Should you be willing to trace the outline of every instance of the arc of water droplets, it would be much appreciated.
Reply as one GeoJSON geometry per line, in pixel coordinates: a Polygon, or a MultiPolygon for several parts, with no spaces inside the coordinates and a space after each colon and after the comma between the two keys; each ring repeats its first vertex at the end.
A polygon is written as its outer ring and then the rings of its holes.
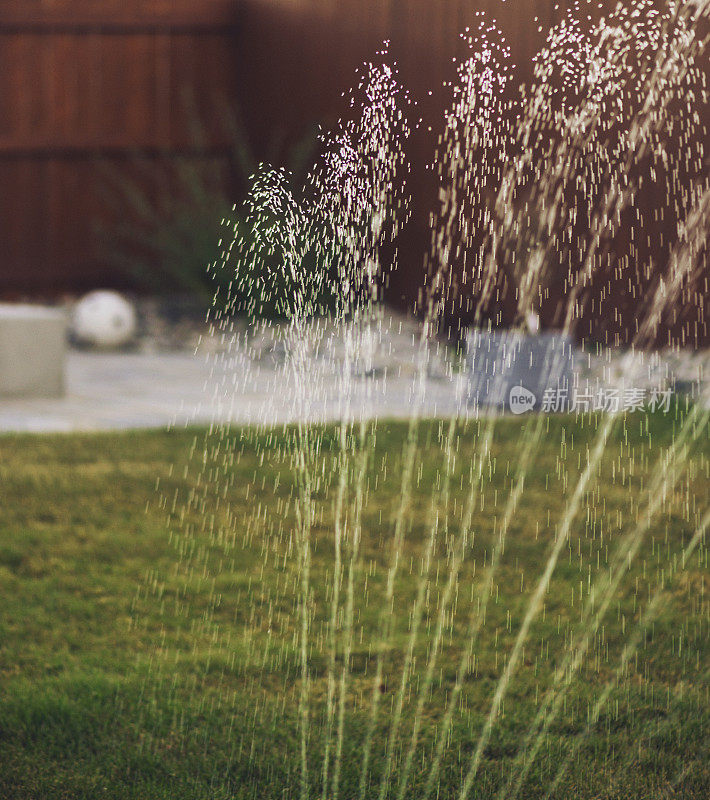
{"type": "MultiPolygon", "coordinates": [[[[488,742],[507,688],[520,660],[522,647],[526,639],[532,621],[536,615],[548,586],[558,557],[569,532],[572,521],[578,510],[584,493],[605,448],[607,439],[615,420],[615,415],[610,415],[603,426],[586,468],[578,484],[572,499],[566,509],[558,538],[543,575],[539,581],[520,629],[504,672],[496,690],[488,717],[485,723],[463,784],[460,795],[462,799],[468,796],[477,773],[483,751],[488,742]]],[[[582,275],[586,278],[590,278],[593,261],[593,254],[597,249],[600,237],[598,231],[594,233],[592,245],[582,275]]],[[[610,211],[609,205],[618,207],[624,199],[624,192],[610,192],[615,201],[605,205],[605,214],[610,211]]],[[[657,82],[662,82],[669,75],[665,70],[659,79],[657,72],[652,73],[654,87],[657,82]]],[[[644,124],[634,129],[635,135],[632,139],[643,138],[644,124]]],[[[565,327],[571,322],[574,306],[570,302],[565,327]]],[[[647,102],[645,109],[646,115],[641,117],[641,122],[645,123],[650,115],[651,108],[647,102]]],[[[687,55],[688,46],[679,49],[680,57],[676,51],[673,55],[680,58],[687,55]]],[[[652,92],[650,96],[657,100],[658,92],[652,92]]]]}
{"type": "MultiPolygon", "coordinates": [[[[441,746],[445,739],[446,735],[445,731],[448,729],[448,724],[450,724],[450,716],[447,711],[447,717],[445,721],[444,731],[440,736],[440,743],[438,752],[434,767],[430,776],[425,794],[428,794],[432,787],[432,779],[435,775],[438,769],[438,765],[441,755],[441,746]]],[[[515,499],[516,493],[511,494],[511,502],[508,507],[508,511],[506,514],[506,524],[503,528],[507,528],[507,524],[509,521],[509,514],[510,510],[515,508],[515,499]]],[[[457,680],[457,684],[456,688],[460,688],[460,684],[457,680]]],[[[573,308],[573,304],[570,304],[569,308],[573,308]]],[[[462,666],[459,673],[461,675],[462,666]]],[[[522,474],[524,477],[524,469],[522,474]]],[[[509,183],[512,185],[513,181],[509,183]]]]}
{"type": "MultiPolygon", "coordinates": [[[[438,249],[443,252],[444,256],[445,256],[443,260],[445,263],[449,250],[445,247],[441,248],[441,243],[445,237],[441,235],[438,243],[438,249]]],[[[574,306],[571,302],[568,307],[568,319],[565,327],[569,327],[571,321],[571,317],[574,310],[574,306]]],[[[590,253],[594,253],[598,247],[599,241],[598,242],[599,237],[596,237],[597,239],[593,244],[589,251],[590,253]]],[[[589,279],[591,270],[588,266],[586,272],[581,273],[585,279],[589,279]]],[[[602,444],[605,440],[605,436],[600,436],[599,443],[602,444]]],[[[383,779],[382,785],[383,789],[381,791],[381,797],[384,790],[385,785],[385,781],[383,779]]],[[[616,202],[618,206],[619,200],[620,195],[616,194],[616,202]]],[[[402,788],[406,783],[400,786],[400,795],[401,797],[402,788]]],[[[451,207],[455,207],[455,202],[451,202],[451,207]]],[[[437,274],[438,276],[442,275],[441,270],[437,274]]],[[[448,233],[449,233],[450,229],[447,232],[445,227],[442,229],[448,233]]],[[[603,447],[601,449],[597,448],[600,454],[603,447]]],[[[589,263],[591,264],[592,260],[590,258],[589,263]]],[[[441,607],[445,606],[444,602],[441,607]]],[[[602,219],[605,215],[601,215],[602,219]]],[[[510,507],[514,507],[513,503],[510,507]]],[[[434,652],[436,652],[436,648],[434,648],[434,652]]],[[[410,757],[412,752],[410,749],[410,757]]],[[[608,215],[608,208],[607,213],[608,215]]],[[[406,676],[406,669],[405,674],[406,676]]],[[[392,741],[392,739],[389,740],[392,741]]],[[[362,782],[361,785],[362,788],[362,782]]]]}
{"type": "MultiPolygon", "coordinates": [[[[386,64],[367,64],[360,88],[364,96],[355,118],[343,123],[336,132],[323,138],[327,146],[323,159],[306,181],[310,196],[303,202],[296,201],[283,171],[263,167],[254,178],[247,205],[247,229],[253,240],[235,238],[243,266],[239,287],[249,298],[247,310],[257,314],[268,300],[289,320],[286,336],[298,424],[292,458],[301,501],[296,505],[300,585],[300,641],[301,685],[299,702],[301,773],[301,797],[308,797],[308,711],[309,701],[308,638],[310,613],[310,531],[313,513],[311,463],[317,444],[307,423],[309,376],[307,372],[310,337],[320,333],[308,321],[319,309],[319,296],[328,272],[304,268],[304,260],[309,253],[336,260],[338,267],[335,316],[340,321],[355,310],[366,319],[367,303],[375,302],[379,267],[378,248],[392,208],[406,218],[409,205],[403,188],[395,192],[396,177],[403,164],[402,140],[409,135],[409,126],[400,106],[407,95],[396,80],[396,70],[386,64]],[[282,273],[284,286],[273,283],[272,264],[276,254],[275,267],[282,273]]],[[[335,631],[340,584],[334,587],[332,607],[325,749],[322,777],[324,797],[327,789],[335,687],[335,631]]],[[[341,480],[336,503],[336,553],[340,559],[342,538],[341,519],[346,484],[341,480]]],[[[341,697],[334,781],[336,794],[342,746],[344,697],[341,697]]],[[[347,409],[344,409],[340,440],[343,478],[347,473],[347,409]]],[[[352,572],[357,555],[356,544],[351,551],[352,562],[348,588],[348,605],[352,606],[352,572]]],[[[353,354],[347,350],[343,367],[343,381],[347,384],[353,354]]],[[[341,692],[346,692],[346,672],[340,678],[341,692]]],[[[352,612],[346,615],[352,636],[352,612]]],[[[234,242],[225,255],[232,256],[234,242]]],[[[358,471],[360,481],[364,480],[363,469],[358,471]]],[[[394,232],[400,222],[392,220],[394,232]]]]}
{"type": "MultiPolygon", "coordinates": [[[[454,102],[447,115],[439,162],[439,173],[445,182],[436,224],[432,225],[431,258],[434,268],[425,304],[426,312],[420,345],[418,384],[422,388],[425,379],[427,336],[436,327],[441,309],[439,295],[450,272],[450,261],[456,221],[460,215],[459,194],[465,194],[475,184],[470,159],[465,158],[475,147],[489,152],[497,142],[497,130],[492,121],[500,117],[501,107],[500,96],[507,80],[507,48],[489,39],[489,34],[500,31],[483,23],[479,27],[477,37],[466,37],[472,53],[457,69],[459,81],[454,91],[454,102]]],[[[436,540],[438,491],[432,495],[431,522],[422,572],[413,609],[410,635],[385,753],[385,765],[380,782],[379,800],[384,800],[388,788],[394,748],[398,735],[404,697],[423,611],[423,606],[431,559],[436,540]]],[[[398,798],[404,793],[416,744],[423,705],[432,678],[444,625],[443,614],[454,587],[459,566],[464,554],[477,492],[472,488],[459,534],[453,547],[454,560],[440,608],[425,679],[420,688],[410,746],[398,788],[398,798]]],[[[449,490],[456,423],[455,419],[450,422],[445,442],[445,470],[441,494],[445,508],[449,490]]],[[[408,501],[411,470],[404,470],[402,481],[402,499],[408,501]]],[[[416,426],[422,397],[420,392],[413,410],[410,432],[416,426]]],[[[475,487],[480,484],[486,448],[480,456],[475,487]]],[[[403,540],[395,540],[395,569],[403,540]]],[[[413,465],[414,447],[411,443],[407,455],[407,465],[413,465]]],[[[403,525],[405,502],[400,505],[397,524],[403,525]]],[[[366,771],[363,767],[361,786],[362,798],[366,771]]],[[[380,657],[375,680],[381,679],[380,657]]],[[[492,428],[485,440],[490,445],[492,428]]],[[[490,172],[482,180],[492,177],[495,173],[490,172]]]]}
{"type": "Polygon", "coordinates": [[[511,769],[515,770],[525,760],[524,767],[515,779],[511,778],[498,794],[500,798],[517,797],[534,758],[537,753],[550,726],[561,709],[572,678],[581,666],[592,638],[598,629],[632,560],[637,553],[654,516],[660,509],[668,492],[675,486],[681,477],[687,443],[697,437],[708,421],[708,413],[697,413],[697,406],[687,419],[669,452],[659,460],[649,492],[649,503],[642,522],[626,535],[618,547],[609,570],[614,574],[600,579],[595,583],[584,608],[575,638],[555,672],[553,682],[545,696],[526,737],[519,756],[511,769]],[[592,619],[595,603],[601,600],[592,619]],[[532,740],[532,747],[526,751],[532,740]]]}
{"type": "MultiPolygon", "coordinates": [[[[589,716],[584,733],[573,744],[571,750],[560,765],[545,797],[546,800],[551,796],[565,775],[569,762],[582,745],[583,739],[597,722],[607,700],[620,679],[624,674],[631,659],[641,643],[644,635],[660,612],[662,603],[666,599],[667,593],[663,587],[658,587],[636,626],[630,641],[625,646],[617,668],[614,675],[606,684],[589,716]]],[[[707,511],[695,531],[689,543],[682,553],[680,570],[676,569],[671,572],[668,579],[669,586],[679,572],[683,571],[687,562],[703,539],[710,523],[710,511],[707,511]]]]}
{"type": "MultiPolygon", "coordinates": [[[[668,492],[680,480],[687,441],[696,439],[708,421],[708,412],[700,412],[696,405],[686,420],[665,457],[659,460],[648,495],[650,501],[642,522],[627,534],[618,546],[611,565],[609,575],[598,580],[586,603],[574,642],[569,647],[562,662],[555,672],[553,684],[546,694],[512,768],[511,778],[499,791],[500,799],[516,797],[546,733],[560,709],[573,676],[581,666],[591,640],[601,623],[621,581],[641,545],[652,519],[659,510],[668,492]],[[524,762],[524,767],[516,778],[515,771],[524,762]],[[590,618],[598,601],[598,606],[590,625],[590,618]],[[558,689],[564,679],[563,690],[558,689]],[[532,741],[532,749],[526,752],[532,741]]],[[[678,297],[682,283],[694,274],[697,267],[697,256],[708,239],[707,213],[710,208],[710,189],[706,189],[679,233],[679,243],[671,256],[670,281],[668,285],[661,277],[637,336],[638,345],[653,337],[657,323],[662,314],[678,297]]]]}
{"type": "MultiPolygon", "coordinates": [[[[400,787],[400,791],[399,796],[401,797],[404,790],[404,786],[406,786],[406,778],[408,766],[411,761],[411,759],[413,752],[411,748],[407,758],[407,765],[405,769],[400,787]]],[[[515,492],[511,498],[511,502],[508,507],[510,513],[510,509],[514,509],[516,504],[515,499],[515,492]]],[[[446,605],[446,601],[442,602],[442,611],[446,605]]],[[[456,570],[455,566],[450,574],[454,575],[456,570]]],[[[436,652],[436,645],[434,645],[433,649],[434,655],[436,652]]],[[[418,719],[418,715],[415,715],[415,728],[416,726],[416,720],[418,719]]],[[[441,735],[441,741],[443,742],[445,735],[441,735]]],[[[507,513],[507,520],[511,514],[507,513]]],[[[522,480],[518,485],[521,486],[522,484],[522,480]]],[[[524,476],[524,469],[522,472],[522,476],[524,476]]],[[[441,242],[441,236],[439,241],[441,242]]],[[[430,662],[430,668],[432,663],[430,662]]],[[[440,758],[441,753],[439,753],[440,758]]],[[[383,785],[384,787],[384,780],[383,785]]],[[[426,687],[426,681],[425,684],[426,687]]]]}
{"type": "MultiPolygon", "coordinates": [[[[708,3],[669,3],[669,17],[659,18],[644,1],[632,7],[647,12],[646,18],[622,9],[587,38],[570,19],[554,30],[536,68],[537,84],[522,97],[519,126],[510,132],[496,122],[504,118],[505,48],[498,50],[484,36],[496,29],[482,25],[472,55],[460,70],[451,111],[447,115],[438,164],[444,190],[440,209],[432,227],[430,264],[412,415],[403,456],[402,484],[391,552],[369,722],[363,753],[359,795],[366,793],[372,738],[378,715],[384,653],[395,620],[389,615],[405,537],[405,514],[411,492],[427,363],[428,341],[455,290],[450,262],[459,257],[478,229],[486,231],[481,244],[467,256],[477,292],[473,317],[478,324],[498,284],[500,260],[511,255],[518,284],[517,319],[530,309],[555,252],[562,253],[569,266],[580,251],[582,267],[568,275],[568,302],[562,310],[563,330],[570,331],[582,296],[601,266],[606,238],[619,227],[621,211],[633,205],[638,189],[628,175],[642,158],[665,159],[660,137],[672,100],[690,89],[694,59],[701,45],[693,37],[693,23],[708,11],[708,3]],[[566,205],[566,192],[586,158],[596,191],[585,200],[592,235],[585,241],[572,232],[579,208],[566,205]],[[603,114],[618,98],[640,90],[645,100],[614,148],[605,148],[613,124],[603,114]],[[550,72],[562,62],[567,66],[562,105],[556,108],[550,72]],[[515,258],[514,242],[522,230],[533,251],[523,272],[515,258]],[[473,201],[498,187],[493,213],[478,203],[475,217],[467,216],[473,201]],[[636,40],[645,66],[635,82],[629,42],[636,40]],[[535,160],[548,127],[563,133],[535,160]],[[473,156],[495,152],[492,162],[473,156]]],[[[380,268],[378,249],[389,212],[409,213],[405,196],[392,196],[393,176],[404,163],[398,143],[404,135],[395,96],[400,92],[390,69],[375,67],[361,85],[367,98],[354,125],[345,125],[328,139],[325,158],[309,179],[310,199],[297,202],[282,172],[264,169],[256,176],[248,207],[256,241],[241,240],[244,262],[253,267],[227,293],[227,308],[240,289],[247,289],[254,314],[269,299],[288,319],[289,364],[300,421],[307,416],[310,376],[306,374],[309,338],[323,333],[308,320],[318,309],[326,271],[305,269],[304,260],[314,251],[322,262],[332,259],[338,265],[335,317],[342,319],[359,307],[364,321],[374,300],[380,268]],[[275,268],[283,283],[269,281],[275,268]]],[[[349,491],[350,453],[346,407],[351,389],[347,369],[358,344],[346,350],[342,390],[345,406],[338,440],[340,473],[334,506],[334,579],[330,607],[322,798],[338,796],[345,727],[345,711],[353,633],[354,583],[358,564],[368,455],[366,427],[361,421],[354,469],[354,514],[349,529],[343,516],[349,491]],[[341,577],[347,560],[344,624],[342,630],[343,668],[336,677],[341,577]]],[[[301,797],[309,796],[309,668],[308,664],[310,532],[313,512],[311,473],[319,436],[301,422],[292,441],[293,466],[300,497],[296,507],[300,578],[300,717],[301,797]]],[[[479,591],[484,614],[471,611],[467,641],[439,736],[424,796],[433,790],[467,663],[483,618],[492,583],[542,429],[542,416],[526,429],[514,487],[509,496],[491,563],[479,591]]],[[[386,797],[422,611],[421,598],[428,581],[428,557],[438,536],[437,504],[446,507],[457,421],[452,420],[445,435],[444,488],[433,493],[426,562],[413,609],[413,620],[385,752],[379,797],[386,797]]],[[[657,287],[637,343],[658,326],[663,310],[691,276],[692,252],[701,250],[708,194],[693,190],[680,203],[699,198],[678,238],[686,244],[672,253],[669,281],[657,287]]],[[[434,673],[445,615],[462,561],[470,521],[460,527],[415,714],[412,735],[397,789],[400,800],[406,792],[427,687],[434,673]]],[[[463,799],[471,788],[482,752],[562,545],[556,544],[517,638],[460,794],[463,799]]],[[[611,416],[603,427],[564,517],[558,542],[565,540],[615,421],[611,416]]],[[[479,465],[488,451],[496,420],[492,417],[478,441],[479,465]]],[[[576,665],[587,645],[581,636],[571,665],[576,665]]],[[[478,478],[470,488],[468,503],[472,509],[478,478]]],[[[597,588],[608,598],[612,589],[600,582],[597,588]]],[[[641,539],[630,538],[628,552],[641,539]]]]}

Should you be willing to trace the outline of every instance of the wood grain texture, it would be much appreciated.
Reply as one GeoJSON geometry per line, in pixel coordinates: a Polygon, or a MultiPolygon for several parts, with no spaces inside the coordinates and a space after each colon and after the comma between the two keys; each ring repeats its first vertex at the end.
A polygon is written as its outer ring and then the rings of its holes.
{"type": "MultiPolygon", "coordinates": [[[[396,61],[401,81],[418,103],[413,116],[422,120],[407,146],[411,167],[407,182],[412,195],[412,216],[398,243],[398,268],[387,278],[387,300],[410,310],[424,281],[424,255],[430,246],[430,215],[436,206],[438,190],[431,164],[445,109],[451,101],[450,89],[444,85],[455,78],[454,56],[461,58],[467,53],[460,35],[468,25],[473,31],[482,18],[495,27],[510,48],[513,67],[510,91],[515,96],[520,85],[533,81],[533,59],[544,43],[548,32],[574,4],[575,0],[374,0],[331,0],[244,0],[238,59],[239,93],[249,128],[258,142],[264,140],[270,130],[283,125],[296,132],[315,120],[329,127],[348,114],[347,99],[341,95],[357,83],[356,70],[365,61],[374,61],[384,39],[389,41],[388,62],[396,61]]],[[[629,295],[628,280],[602,274],[595,307],[589,306],[579,327],[580,335],[627,341],[633,334],[635,300],[629,295]],[[599,297],[605,297],[599,313],[599,297]]],[[[677,220],[671,212],[663,222],[664,247],[640,254],[646,260],[631,265],[631,272],[640,272],[650,260],[660,270],[668,261],[667,243],[675,237],[677,220]]],[[[668,203],[664,185],[647,185],[636,202],[648,221],[656,208],[668,203]]],[[[614,9],[618,0],[579,1],[583,27],[614,9]]],[[[710,314],[710,295],[705,296],[696,341],[710,342],[707,319],[710,314]]],[[[706,139],[710,118],[708,103],[693,109],[701,118],[698,134],[706,139]]],[[[627,246],[628,230],[617,236],[620,253],[627,246]]],[[[708,178],[707,164],[693,172],[700,180],[708,178]]],[[[700,67],[710,75],[710,63],[706,52],[700,67]]],[[[511,304],[502,298],[500,304],[507,315],[511,304]]],[[[677,338],[683,323],[678,322],[671,334],[677,338]]],[[[659,330],[659,341],[665,341],[669,330],[659,330]]],[[[670,145],[691,149],[689,141],[670,145]]],[[[561,298],[553,296],[549,305],[553,307],[561,298]]],[[[554,324],[554,313],[544,323],[554,324]]]]}
{"type": "Polygon", "coordinates": [[[157,172],[159,164],[183,157],[219,158],[234,141],[222,122],[223,103],[235,103],[238,3],[207,0],[197,2],[137,0],[90,2],[62,0],[4,0],[0,5],[0,129],[0,292],[55,291],[106,284],[126,284],[128,278],[109,269],[105,243],[96,232],[109,215],[104,198],[105,168],[108,163],[130,178],[134,159],[142,160],[141,173],[157,172]],[[200,140],[196,142],[195,123],[199,122],[200,140]]]}
{"type": "MultiPolygon", "coordinates": [[[[0,4],[0,175],[4,191],[0,200],[0,292],[122,283],[125,277],[111,272],[92,230],[107,213],[101,201],[99,162],[103,159],[122,166],[140,152],[145,168],[180,157],[222,157],[233,141],[221,118],[220,103],[239,107],[258,158],[268,158],[270,142],[282,134],[292,142],[317,123],[329,128],[348,110],[343,94],[355,83],[356,70],[389,40],[390,59],[397,62],[401,80],[417,101],[422,122],[409,144],[413,216],[400,242],[399,269],[389,277],[389,301],[411,305],[422,279],[423,254],[429,243],[428,219],[437,194],[429,165],[449,92],[443,85],[456,74],[451,57],[465,54],[460,32],[479,22],[481,13],[499,28],[510,46],[516,83],[531,81],[533,57],[572,0],[350,0],[3,0],[0,4]],[[200,121],[197,146],[194,121],[200,121]]],[[[597,0],[588,7],[593,17],[612,9],[617,0],[597,0]]],[[[701,110],[703,124],[710,124],[706,107],[701,110]]],[[[642,198],[652,210],[654,197],[642,198]]]]}
{"type": "Polygon", "coordinates": [[[0,26],[27,29],[41,29],[49,27],[70,28],[97,26],[103,29],[141,27],[200,28],[216,26],[227,27],[235,24],[241,0],[4,0],[0,5],[0,26]]]}

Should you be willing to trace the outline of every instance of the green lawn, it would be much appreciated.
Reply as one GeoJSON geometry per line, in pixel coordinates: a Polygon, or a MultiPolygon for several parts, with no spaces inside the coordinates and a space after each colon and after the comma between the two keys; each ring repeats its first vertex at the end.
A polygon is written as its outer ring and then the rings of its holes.
{"type": "MultiPolygon", "coordinates": [[[[301,797],[298,498],[288,446],[293,430],[223,432],[198,430],[70,436],[4,436],[0,438],[0,798],[295,798],[301,797]]],[[[407,424],[382,422],[370,433],[362,488],[361,543],[354,571],[352,643],[345,672],[349,554],[357,524],[357,477],[362,464],[356,442],[344,463],[335,428],[313,430],[311,557],[308,654],[308,795],[331,798],[337,719],[328,715],[329,681],[347,680],[338,797],[357,799],[368,731],[372,730],[365,796],[394,798],[407,760],[415,717],[421,721],[404,798],[422,798],[443,730],[447,737],[432,797],[455,798],[473,760],[491,704],[602,421],[547,418],[489,592],[483,591],[532,418],[499,421],[486,457],[478,460],[486,427],[472,423],[454,433],[448,495],[443,447],[449,423],[421,423],[391,604],[386,601],[407,424]],[[347,469],[342,566],[337,589],[335,652],[331,661],[330,624],[334,590],[334,513],[341,469],[347,469]],[[470,491],[480,470],[481,480],[464,549],[456,549],[470,491]],[[445,605],[447,583],[459,551],[464,557],[445,605]],[[426,675],[439,623],[441,633],[429,684],[426,675]],[[330,752],[327,792],[322,792],[325,743],[330,752]],[[466,653],[471,624],[481,625],[469,658],[466,653]],[[412,670],[399,695],[404,663],[412,670]],[[426,555],[435,518],[430,565],[426,555]],[[379,793],[389,755],[388,781],[379,793]]],[[[558,776],[552,798],[705,798],[710,796],[710,673],[707,552],[705,538],[685,560],[683,555],[709,505],[709,429],[697,427],[679,456],[677,476],[663,458],[684,424],[684,415],[631,415],[616,426],[572,523],[538,614],[533,616],[498,715],[480,754],[470,797],[543,798],[558,776]],[[559,685],[560,704],[524,777],[526,735],[559,666],[585,631],[591,636],[583,660],[559,685]],[[583,613],[600,607],[598,588],[614,567],[617,550],[637,528],[642,538],[598,627],[579,624],[583,613]],[[658,511],[647,521],[646,509],[658,500],[658,511]],[[657,614],[642,617],[654,600],[657,614]]]]}

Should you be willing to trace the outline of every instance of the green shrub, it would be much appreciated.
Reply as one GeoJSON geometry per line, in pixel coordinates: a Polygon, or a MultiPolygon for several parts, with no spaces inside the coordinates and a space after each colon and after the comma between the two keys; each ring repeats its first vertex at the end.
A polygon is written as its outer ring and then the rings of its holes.
{"type": "MultiPolygon", "coordinates": [[[[192,296],[205,307],[211,305],[215,297],[225,296],[226,286],[243,284],[238,272],[245,266],[236,257],[222,263],[223,251],[237,228],[243,237],[248,229],[245,213],[239,210],[241,197],[245,194],[258,163],[237,111],[221,102],[221,117],[232,146],[226,151],[216,154],[209,149],[205,132],[196,111],[189,115],[193,121],[191,135],[194,144],[189,154],[162,159],[149,158],[138,151],[130,161],[130,170],[104,164],[104,190],[113,221],[100,227],[99,232],[109,263],[132,281],[137,288],[163,294],[182,294],[192,296]]],[[[301,185],[316,146],[315,131],[311,131],[288,147],[282,137],[277,132],[265,148],[269,161],[283,160],[296,185],[301,185]]],[[[266,316],[278,314],[276,305],[266,302],[261,310],[266,316]]]]}

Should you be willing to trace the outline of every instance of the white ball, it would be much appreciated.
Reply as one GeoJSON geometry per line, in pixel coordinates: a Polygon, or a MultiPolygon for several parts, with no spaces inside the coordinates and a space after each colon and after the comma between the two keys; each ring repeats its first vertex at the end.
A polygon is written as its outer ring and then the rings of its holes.
{"type": "Polygon", "coordinates": [[[136,313],[132,304],[119,293],[112,291],[101,290],[91,292],[82,298],[77,304],[74,310],[72,325],[72,330],[77,340],[85,344],[106,348],[122,346],[131,341],[136,334],[137,322],[136,313]]]}

